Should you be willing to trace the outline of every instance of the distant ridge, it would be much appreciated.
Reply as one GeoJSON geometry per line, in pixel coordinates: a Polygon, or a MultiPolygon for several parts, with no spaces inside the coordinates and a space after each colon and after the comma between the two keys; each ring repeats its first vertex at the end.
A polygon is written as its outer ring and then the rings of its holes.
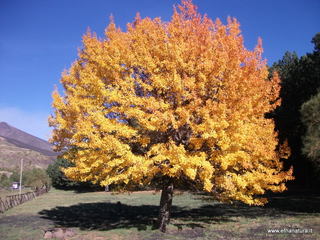
{"type": "Polygon", "coordinates": [[[6,138],[7,141],[19,147],[24,148],[30,149],[41,153],[47,156],[56,156],[57,154],[51,148],[51,144],[48,142],[44,140],[27,133],[12,126],[5,122],[0,122],[0,136],[6,138]]]}
{"type": "Polygon", "coordinates": [[[41,168],[45,168],[51,163],[55,160],[59,153],[54,152],[51,148],[51,144],[44,140],[27,133],[12,126],[5,122],[0,122],[0,168],[17,168],[19,165],[22,157],[27,168],[37,167],[41,168]]]}

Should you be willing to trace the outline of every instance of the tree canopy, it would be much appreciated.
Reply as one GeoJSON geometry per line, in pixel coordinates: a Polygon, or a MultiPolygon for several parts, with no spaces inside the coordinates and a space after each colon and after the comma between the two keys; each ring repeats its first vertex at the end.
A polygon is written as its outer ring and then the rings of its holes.
{"type": "Polygon", "coordinates": [[[279,93],[279,78],[276,74],[268,81],[268,70],[262,56],[262,45],[260,39],[254,51],[247,50],[244,46],[238,20],[229,17],[226,26],[218,19],[214,21],[198,13],[196,6],[187,0],[176,8],[170,21],[165,23],[159,18],[151,19],[147,17],[143,19],[138,14],[133,22],[128,24],[126,32],[117,28],[113,20],[106,29],[105,38],[101,39],[89,32],[83,37],[83,47],[79,53],[79,57],[63,75],[61,81],[65,91],[61,96],[56,89],[53,94],[54,115],[50,119],[50,125],[54,127],[52,140],[57,150],[65,150],[64,157],[76,165],[65,170],[66,175],[75,180],[90,181],[104,185],[123,183],[130,185],[131,183],[148,184],[155,178],[174,180],[184,178],[194,182],[199,188],[211,193],[221,201],[239,200],[249,204],[263,205],[267,199],[256,197],[268,190],[282,192],[285,188],[284,181],[292,179],[291,171],[282,171],[282,164],[279,160],[283,151],[275,151],[278,143],[273,120],[265,118],[265,113],[272,111],[280,104],[279,93]]]}

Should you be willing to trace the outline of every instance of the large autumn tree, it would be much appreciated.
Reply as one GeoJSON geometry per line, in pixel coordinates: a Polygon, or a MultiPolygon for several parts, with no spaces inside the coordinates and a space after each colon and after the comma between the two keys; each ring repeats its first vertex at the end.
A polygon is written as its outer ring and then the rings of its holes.
{"type": "Polygon", "coordinates": [[[265,113],[272,111],[279,103],[279,79],[276,73],[271,80],[267,80],[268,73],[265,61],[262,60],[261,40],[253,52],[245,49],[237,20],[229,18],[226,26],[219,19],[213,21],[209,18],[198,13],[196,7],[188,0],[184,0],[174,11],[171,21],[165,23],[159,18],[152,19],[136,17],[133,23],[127,24],[127,31],[121,31],[112,20],[105,32],[105,39],[100,39],[88,32],[83,39],[83,46],[78,58],[62,76],[61,82],[65,90],[64,95],[54,92],[53,97],[54,114],[50,119],[50,125],[54,127],[52,140],[57,150],[65,152],[64,157],[76,165],[65,170],[66,175],[74,180],[89,181],[103,185],[116,184],[148,184],[156,179],[162,183],[162,191],[160,203],[159,226],[163,232],[169,219],[174,184],[178,180],[185,179],[222,201],[239,200],[248,204],[262,205],[267,199],[257,197],[267,190],[282,192],[285,188],[284,182],[292,178],[291,171],[283,172],[277,145],[277,135],[274,131],[274,121],[265,118],[265,113]]]}

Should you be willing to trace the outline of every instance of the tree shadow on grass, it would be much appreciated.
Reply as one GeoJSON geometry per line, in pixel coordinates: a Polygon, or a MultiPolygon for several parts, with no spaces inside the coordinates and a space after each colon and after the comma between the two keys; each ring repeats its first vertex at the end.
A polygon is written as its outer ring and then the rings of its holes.
{"type": "MultiPolygon", "coordinates": [[[[225,204],[207,204],[197,208],[190,209],[185,207],[173,206],[171,215],[173,220],[173,225],[179,229],[186,228],[198,229],[203,227],[207,224],[218,224],[224,222],[234,222],[234,217],[254,218],[263,217],[274,217],[293,216],[314,213],[320,213],[320,196],[296,196],[276,195],[271,198],[269,203],[263,207],[252,207],[239,203],[231,205],[225,204]]],[[[82,203],[66,207],[62,205],[52,209],[39,212],[42,218],[52,221],[57,225],[63,227],[76,227],[85,230],[103,230],[136,228],[139,230],[146,230],[154,225],[158,215],[159,206],[153,205],[143,205],[137,206],[118,203],[106,202],[97,202],[93,203],[82,203]]]]}
{"type": "MultiPolygon", "coordinates": [[[[94,203],[82,203],[66,207],[61,206],[48,210],[43,210],[39,213],[42,218],[53,221],[57,225],[63,227],[77,227],[83,230],[107,230],[125,228],[136,228],[139,230],[145,230],[149,227],[154,227],[158,216],[159,206],[153,205],[147,205],[135,206],[118,203],[104,202],[96,202],[94,203]]],[[[174,206],[173,205],[171,215],[173,219],[183,223],[176,224],[178,228],[184,226],[191,228],[203,227],[201,223],[206,223],[210,222],[210,218],[215,215],[216,208],[208,207],[205,206],[200,208],[190,209],[174,206]],[[198,222],[200,223],[189,223],[192,221],[198,222]]],[[[218,221],[233,221],[231,220],[220,216],[218,221]]]]}
{"type": "Polygon", "coordinates": [[[275,194],[271,194],[268,198],[270,202],[264,207],[270,209],[275,209],[284,214],[291,215],[299,215],[316,213],[320,213],[320,192],[304,192],[287,192],[275,194]]]}

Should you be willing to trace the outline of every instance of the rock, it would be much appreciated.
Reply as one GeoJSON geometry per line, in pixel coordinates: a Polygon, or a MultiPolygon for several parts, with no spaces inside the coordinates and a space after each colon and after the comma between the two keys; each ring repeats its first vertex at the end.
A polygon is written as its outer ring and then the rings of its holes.
{"type": "Polygon", "coordinates": [[[66,229],[65,232],[65,236],[68,237],[72,237],[76,234],[75,233],[72,229],[66,229]]]}
{"type": "Polygon", "coordinates": [[[53,228],[55,229],[51,229],[45,230],[44,239],[50,239],[54,238],[59,239],[66,239],[66,237],[72,237],[76,234],[75,233],[72,229],[58,228],[53,228]]]}
{"type": "Polygon", "coordinates": [[[46,231],[44,235],[44,239],[52,239],[53,237],[53,235],[51,231],[46,231]]]}
{"type": "Polygon", "coordinates": [[[56,238],[60,239],[64,239],[65,235],[64,237],[64,231],[60,228],[57,229],[53,232],[53,236],[56,238]]]}

